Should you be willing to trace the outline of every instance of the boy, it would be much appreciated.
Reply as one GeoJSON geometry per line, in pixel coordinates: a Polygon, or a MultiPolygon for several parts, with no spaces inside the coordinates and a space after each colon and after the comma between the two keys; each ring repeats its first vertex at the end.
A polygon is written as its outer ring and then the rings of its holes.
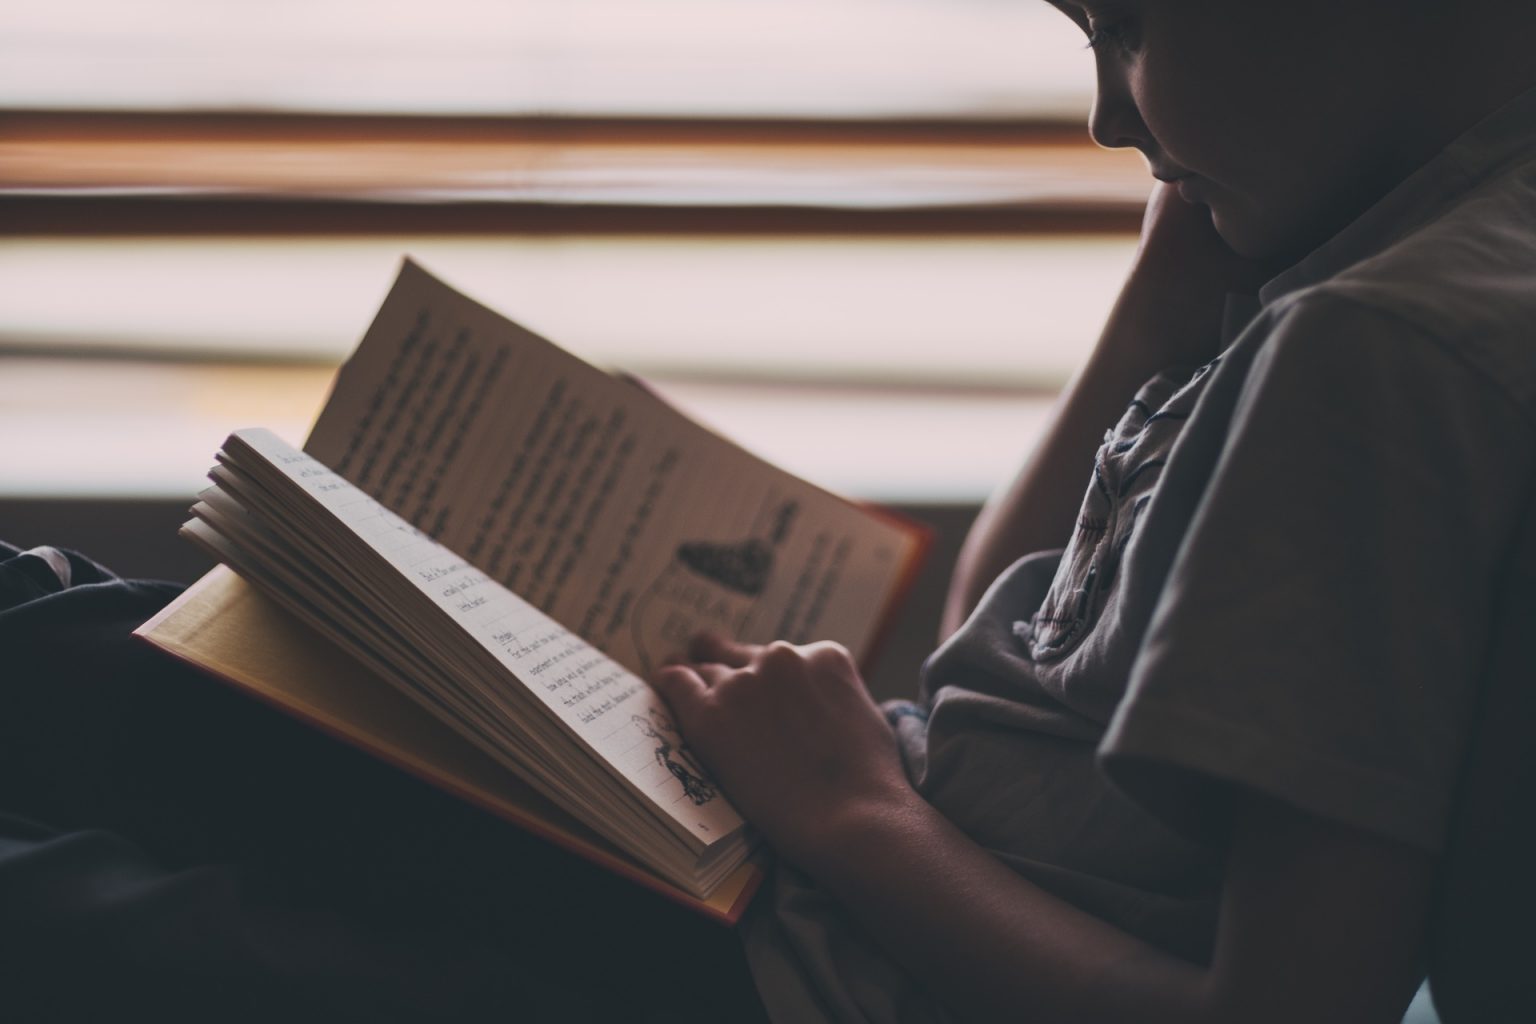
{"type": "Polygon", "coordinates": [[[706,638],[655,678],[696,752],[787,863],[750,926],[747,943],[760,990],[775,1019],[1114,1021],[1398,1021],[1421,975],[1427,905],[1473,703],[1487,663],[1532,676],[1536,662],[1494,613],[1529,586],[1536,309],[1536,8],[1497,0],[1052,1],[1087,33],[1099,76],[1091,133],[1103,146],[1136,146],[1158,179],[1137,261],[1092,358],[1071,386],[1043,444],[979,519],[954,578],[947,641],[926,665],[921,704],[877,709],[842,650],[829,645],[752,647],[706,638]],[[1256,300],[1227,299],[1263,280],[1256,300]]]}
{"type": "MultiPolygon", "coordinates": [[[[1396,1021],[1419,975],[1425,911],[1474,692],[1486,661],[1530,678],[1534,656],[1491,614],[1536,578],[1524,498],[1530,484],[1536,380],[1528,344],[1536,300],[1536,73],[1527,57],[1536,10],[1498,0],[1121,0],[1060,7],[1089,34],[1100,78],[1092,131],[1101,144],[1137,146],[1159,177],[1137,262],[1096,350],[1019,479],[986,509],[955,575],[948,640],[926,666],[922,704],[877,709],[836,647],[750,647],[699,639],[691,661],[656,676],[694,747],[787,864],[755,908],[746,937],[759,992],[777,1020],[999,1018],[1037,1021],[1396,1021]],[[1256,302],[1226,298],[1266,279],[1256,302]]],[[[759,1010],[717,930],[675,919],[621,883],[588,876],[590,917],[521,881],[561,871],[558,858],[422,785],[166,664],[127,637],[170,593],[113,579],[80,558],[0,549],[0,998],[15,1019],[356,1019],[743,1020],[759,1010]]]]}

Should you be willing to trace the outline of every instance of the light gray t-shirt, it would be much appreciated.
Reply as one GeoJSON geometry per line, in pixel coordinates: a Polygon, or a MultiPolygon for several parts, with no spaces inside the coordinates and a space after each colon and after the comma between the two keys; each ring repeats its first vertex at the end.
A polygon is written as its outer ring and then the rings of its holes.
{"type": "MultiPolygon", "coordinates": [[[[1024,558],[994,583],[967,624],[928,660],[919,701],[888,709],[916,789],[972,838],[1030,881],[1141,938],[1193,961],[1207,958],[1214,936],[1225,831],[1233,795],[1255,790],[1313,814],[1436,854],[1441,851],[1467,729],[1491,650],[1510,646],[1495,612],[1510,593],[1531,593],[1536,570],[1513,554],[1535,550],[1530,503],[1536,432],[1536,92],[1484,121],[1310,257],[1266,286],[1219,359],[1192,373],[1167,372],[1149,383],[1099,448],[1076,529],[1064,550],[1024,558]]],[[[921,1021],[945,1019],[938,1004],[829,898],[787,866],[747,922],[746,943],[760,989],[775,1020],[921,1021]]],[[[1499,658],[1498,671],[1536,676],[1536,649],[1522,659],[1499,658]]]]}

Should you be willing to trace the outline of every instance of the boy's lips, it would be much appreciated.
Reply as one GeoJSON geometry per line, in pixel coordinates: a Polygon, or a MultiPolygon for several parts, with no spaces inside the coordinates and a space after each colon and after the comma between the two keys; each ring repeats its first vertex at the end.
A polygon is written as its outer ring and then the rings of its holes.
{"type": "Polygon", "coordinates": [[[1153,176],[1160,182],[1176,185],[1180,196],[1187,202],[1193,203],[1198,202],[1199,184],[1200,178],[1191,171],[1168,172],[1154,169],[1153,176]]]}

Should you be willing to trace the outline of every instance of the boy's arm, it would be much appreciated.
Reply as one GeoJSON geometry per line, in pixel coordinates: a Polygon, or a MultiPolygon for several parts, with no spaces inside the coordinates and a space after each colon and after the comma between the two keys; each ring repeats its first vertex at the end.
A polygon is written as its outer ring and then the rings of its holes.
{"type": "Polygon", "coordinates": [[[1007,868],[921,799],[908,784],[884,718],[867,695],[849,658],[834,644],[753,646],[702,640],[691,653],[698,663],[664,669],[654,678],[692,745],[742,811],[780,852],[837,897],[898,962],[926,982],[943,1003],[969,1018],[1058,1022],[1233,1022],[1396,1022],[1416,985],[1434,861],[1427,854],[1316,818],[1257,795],[1238,795],[1214,960],[1209,967],[1187,964],[1049,895],[1007,868]]]}
{"type": "Polygon", "coordinates": [[[931,808],[917,801],[827,823],[806,870],[842,901],[898,962],[925,979],[937,996],[967,1019],[1026,1017],[1033,1022],[1231,1024],[1307,1021],[1313,1024],[1396,1024],[1421,976],[1419,955],[1433,866],[1428,855],[1317,819],[1256,796],[1241,811],[1234,834],[1213,964],[1193,966],[1143,943],[1035,888],[969,840],[931,808]]]}
{"type": "Polygon", "coordinates": [[[1212,228],[1207,210],[1183,202],[1169,185],[1158,185],[1149,202],[1141,240],[1132,269],[1091,356],[1064,391],[1051,424],[1014,479],[987,502],[968,535],[953,574],[941,624],[941,639],[954,632],[975,606],[988,585],[1011,563],[1027,553],[1065,546],[1071,534],[1093,458],[1106,430],[1117,422],[1137,390],[1158,372],[1176,364],[1194,368],[1217,355],[1226,296],[1233,291],[1253,290],[1264,271],[1232,254],[1212,228]]]}

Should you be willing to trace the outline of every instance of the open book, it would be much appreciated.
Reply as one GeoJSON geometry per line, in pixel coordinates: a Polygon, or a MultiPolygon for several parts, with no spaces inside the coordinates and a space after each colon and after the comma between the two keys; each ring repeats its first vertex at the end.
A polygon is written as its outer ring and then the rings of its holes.
{"type": "Polygon", "coordinates": [[[343,368],[303,452],[260,428],[231,434],[183,533],[223,563],[140,629],[139,635],[237,686],[589,858],[716,917],[735,920],[757,882],[748,831],[724,794],[696,763],[644,676],[700,629],[753,641],[835,639],[865,662],[917,567],[928,538],[922,529],[835,497],[766,463],[708,431],[643,389],[602,372],[448,288],[408,261],[368,333],[343,368]]]}

